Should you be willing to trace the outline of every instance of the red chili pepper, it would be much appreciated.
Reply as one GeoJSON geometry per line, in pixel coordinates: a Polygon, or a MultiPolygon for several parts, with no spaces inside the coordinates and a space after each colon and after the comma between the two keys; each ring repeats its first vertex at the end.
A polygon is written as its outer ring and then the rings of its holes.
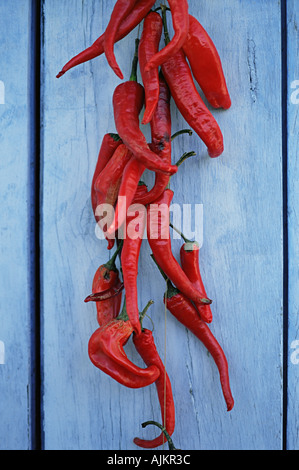
{"type": "Polygon", "coordinates": [[[117,268],[115,261],[122,247],[122,243],[121,242],[110,260],[103,265],[101,265],[95,273],[92,285],[92,291],[93,295],[89,296],[85,299],[85,302],[96,301],[97,315],[97,319],[100,326],[105,325],[118,316],[120,309],[122,294],[122,284],[119,277],[119,271],[117,268]],[[97,297],[93,294],[102,294],[102,300],[97,302],[97,297]],[[108,297],[109,298],[104,298],[103,293],[105,293],[107,297],[107,293],[109,293],[108,297]],[[112,295],[112,291],[114,291],[116,295],[112,295]]]}
{"type": "Polygon", "coordinates": [[[99,152],[97,162],[92,181],[91,190],[91,198],[93,211],[95,215],[97,204],[97,196],[94,187],[97,178],[112,157],[116,149],[123,143],[117,134],[107,133],[104,137],[102,141],[101,147],[99,152]]]}
{"type": "Polygon", "coordinates": [[[189,25],[188,2],[187,0],[168,0],[171,12],[174,31],[174,35],[171,41],[161,50],[151,58],[146,67],[146,70],[150,70],[151,68],[156,67],[165,63],[168,59],[176,54],[180,50],[183,45],[188,33],[189,25]]]}
{"type": "MultiPolygon", "coordinates": [[[[222,154],[224,149],[222,133],[215,119],[204,103],[198,92],[192,76],[190,68],[187,62],[183,51],[181,50],[169,58],[162,66],[163,74],[171,92],[171,94],[180,112],[189,125],[198,135],[203,141],[207,147],[210,157],[216,157],[222,154]]],[[[167,27],[164,13],[164,24],[167,44],[167,27]]]]}
{"type": "Polygon", "coordinates": [[[139,58],[140,70],[145,92],[145,110],[142,121],[142,124],[146,124],[150,122],[157,105],[159,97],[159,73],[158,68],[153,68],[147,72],[145,70],[146,65],[153,56],[158,52],[162,31],[163,23],[160,15],[155,12],[150,12],[146,17],[144,21],[143,30],[139,46],[139,58]]]}
{"type": "MultiPolygon", "coordinates": [[[[119,41],[129,34],[144,18],[150,10],[154,4],[156,0],[138,0],[133,9],[120,25],[115,38],[115,42],[119,41]]],[[[57,78],[59,78],[63,75],[69,70],[76,66],[85,62],[93,59],[103,54],[104,50],[105,32],[89,47],[83,51],[78,54],[65,64],[61,71],[58,73],[57,78]]]]}
{"type": "Polygon", "coordinates": [[[141,246],[142,244],[146,221],[146,211],[144,207],[144,211],[140,211],[136,219],[136,214],[128,210],[126,222],[126,232],[124,235],[123,246],[121,256],[122,273],[123,275],[124,285],[126,293],[126,304],[127,314],[134,330],[134,331],[138,336],[141,332],[141,327],[139,319],[138,298],[137,284],[138,268],[138,264],[141,246]]]}
{"type": "Polygon", "coordinates": [[[220,57],[213,41],[203,27],[195,17],[189,15],[189,31],[182,48],[189,62],[194,77],[201,88],[210,104],[216,108],[221,107],[227,110],[231,105],[231,99],[228,91],[220,57]]]}
{"type": "Polygon", "coordinates": [[[95,331],[91,337],[88,344],[88,353],[91,361],[95,366],[121,384],[130,388],[139,388],[147,386],[155,382],[160,375],[160,371],[154,364],[144,369],[140,368],[130,361],[125,352],[124,347],[133,332],[132,326],[123,310],[119,317],[95,331]]]}
{"type": "Polygon", "coordinates": [[[114,118],[117,131],[123,142],[136,158],[147,168],[154,171],[163,172],[169,174],[173,174],[177,172],[177,167],[168,164],[161,161],[158,155],[151,151],[139,126],[139,115],[144,103],[144,91],[143,86],[137,83],[136,69],[138,57],[137,48],[138,50],[138,40],[136,40],[136,50],[132,68],[132,72],[130,80],[121,84],[115,89],[113,97],[114,118]]]}
{"type": "MultiPolygon", "coordinates": [[[[142,333],[138,336],[134,335],[133,340],[135,347],[147,366],[156,365],[160,371],[160,374],[155,383],[157,390],[161,411],[163,425],[170,437],[173,433],[175,428],[175,408],[172,391],[171,383],[168,375],[166,372],[165,367],[160,357],[156,347],[151,330],[143,329],[142,333]]],[[[134,443],[140,447],[145,448],[154,448],[162,445],[166,440],[163,431],[160,436],[152,440],[146,440],[138,438],[134,438],[134,443]]]]}
{"type": "Polygon", "coordinates": [[[203,304],[210,304],[211,300],[202,297],[202,293],[197,290],[190,281],[175,258],[172,252],[169,230],[169,209],[173,196],[173,191],[166,189],[160,198],[157,199],[154,204],[149,205],[147,209],[147,237],[154,256],[162,270],[166,273],[167,276],[175,285],[179,289],[189,298],[193,301],[203,304]]]}
{"type": "MultiPolygon", "coordinates": [[[[141,177],[145,170],[145,166],[140,163],[140,161],[133,157],[126,165],[123,172],[121,183],[119,188],[117,202],[113,219],[111,223],[107,229],[107,234],[109,238],[112,238],[117,231],[122,227],[125,221],[127,214],[127,210],[132,203],[136,195],[136,191],[141,177]]],[[[145,197],[145,192],[142,192],[138,197],[141,198],[145,197]]]]}
{"type": "MultiPolygon", "coordinates": [[[[192,242],[188,242],[183,244],[180,251],[180,256],[181,264],[182,268],[188,277],[191,282],[198,291],[202,293],[203,297],[207,297],[206,291],[203,283],[200,271],[199,262],[199,247],[197,243],[192,242]]],[[[211,309],[210,305],[203,305],[198,303],[194,303],[203,321],[211,323],[213,318],[211,309]]]]}
{"type": "MultiPolygon", "coordinates": [[[[150,123],[151,129],[151,138],[152,142],[150,146],[153,151],[158,155],[163,162],[171,164],[171,129],[170,92],[167,84],[161,72],[159,75],[159,98],[158,103],[153,115],[150,123]]],[[[155,172],[155,183],[152,189],[147,194],[136,199],[136,202],[146,205],[155,201],[163,193],[169,182],[169,175],[155,172]]]]}
{"type": "Polygon", "coordinates": [[[104,48],[106,58],[110,66],[114,71],[119,78],[122,79],[124,78],[122,73],[117,63],[114,52],[114,45],[117,32],[118,29],[123,20],[125,19],[133,8],[137,0],[117,0],[112,12],[110,20],[105,31],[104,48]]]}
{"type": "MultiPolygon", "coordinates": [[[[227,411],[230,411],[234,405],[234,400],[231,392],[227,359],[222,348],[210,330],[208,326],[200,317],[195,307],[189,299],[177,289],[168,281],[168,288],[164,298],[164,302],[167,308],[174,317],[194,334],[205,346],[212,356],[218,369],[220,376],[220,381],[224,398],[227,406],[227,411]]],[[[164,276],[166,278],[165,273],[164,276]]]]}
{"type": "Polygon", "coordinates": [[[88,302],[102,302],[108,299],[111,299],[117,296],[121,293],[124,288],[124,284],[120,281],[118,284],[114,286],[109,289],[102,292],[97,292],[89,295],[85,300],[86,304],[88,302]]]}
{"type": "Polygon", "coordinates": [[[95,215],[98,224],[103,231],[109,243],[108,249],[111,249],[111,245],[113,246],[114,242],[113,237],[107,236],[107,225],[110,225],[111,221],[110,216],[107,215],[108,223],[105,220],[104,214],[107,208],[104,205],[114,206],[117,200],[124,170],[126,165],[132,157],[132,155],[125,145],[121,144],[115,151],[113,155],[104,168],[98,176],[93,186],[94,196],[96,206],[95,215]]]}

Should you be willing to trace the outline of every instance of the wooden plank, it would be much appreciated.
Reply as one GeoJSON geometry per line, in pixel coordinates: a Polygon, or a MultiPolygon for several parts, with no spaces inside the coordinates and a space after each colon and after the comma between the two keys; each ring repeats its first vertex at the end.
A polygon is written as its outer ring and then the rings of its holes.
{"type": "MultiPolygon", "coordinates": [[[[167,313],[166,319],[167,331],[165,344],[165,317],[162,299],[165,286],[149,257],[150,251],[145,242],[141,254],[139,274],[139,300],[141,309],[151,297],[155,302],[150,314],[155,326],[154,333],[157,346],[163,358],[166,349],[166,366],[171,379],[176,407],[176,429],[172,438],[179,449],[280,449],[282,444],[282,378],[282,204],[280,36],[280,7],[278,1],[256,0],[249,2],[211,0],[207,2],[190,0],[190,12],[200,20],[215,42],[222,58],[234,106],[228,111],[213,111],[225,135],[225,152],[221,158],[211,161],[198,137],[182,137],[174,143],[174,157],[179,157],[184,151],[195,150],[199,157],[187,162],[172,182],[176,204],[204,204],[203,246],[201,252],[202,273],[208,293],[213,300],[214,321],[211,328],[227,354],[236,404],[233,412],[227,413],[220,388],[217,369],[201,344],[167,313]],[[271,100],[269,96],[269,77],[271,77],[271,100]]],[[[89,292],[96,268],[107,259],[106,245],[96,240],[90,204],[90,185],[101,139],[105,133],[114,131],[111,96],[119,81],[107,65],[103,57],[76,68],[57,81],[55,75],[69,58],[92,43],[104,29],[113,7],[111,1],[89,2],[48,0],[44,5],[44,47],[43,278],[44,430],[45,449],[137,449],[131,441],[135,435],[151,438],[157,434],[155,429],[142,430],[140,424],[147,419],[161,420],[155,386],[133,391],[121,386],[92,367],[87,355],[87,340],[97,327],[94,306],[84,305],[83,300],[89,292]]],[[[116,54],[124,74],[128,77],[136,31],[116,46],[116,54]]],[[[173,130],[187,126],[173,105],[173,130]]],[[[130,342],[126,350],[137,364],[141,364],[130,342]]],[[[173,240],[173,248],[177,257],[181,241],[173,240]]],[[[147,183],[152,182],[152,175],[147,174],[147,183]]],[[[151,322],[146,320],[145,326],[152,328],[151,322]]]]}
{"type": "Polygon", "coordinates": [[[31,303],[32,295],[30,281],[31,277],[30,270],[30,228],[31,202],[30,171],[31,166],[30,143],[30,96],[28,90],[30,75],[30,60],[31,0],[20,0],[16,3],[0,0],[0,41],[2,45],[0,61],[0,120],[1,124],[0,137],[1,158],[0,187],[1,212],[0,221],[0,258],[1,262],[0,299],[0,350],[0,413],[1,417],[0,434],[0,449],[9,450],[27,450],[31,448],[31,430],[32,418],[31,399],[33,391],[31,375],[33,363],[31,353],[31,303]]]}
{"type": "Polygon", "coordinates": [[[298,265],[299,257],[298,246],[299,240],[298,235],[299,231],[298,212],[299,182],[298,147],[298,126],[297,121],[298,117],[299,105],[298,93],[299,87],[299,70],[297,59],[299,50],[298,39],[299,6],[297,1],[287,2],[288,46],[288,90],[289,94],[288,105],[288,217],[289,239],[289,303],[288,334],[288,388],[287,405],[288,409],[287,418],[287,448],[290,450],[298,450],[299,446],[299,429],[298,425],[299,415],[299,406],[298,402],[299,390],[299,382],[298,378],[299,364],[299,322],[298,309],[299,301],[298,290],[299,284],[298,265]]]}

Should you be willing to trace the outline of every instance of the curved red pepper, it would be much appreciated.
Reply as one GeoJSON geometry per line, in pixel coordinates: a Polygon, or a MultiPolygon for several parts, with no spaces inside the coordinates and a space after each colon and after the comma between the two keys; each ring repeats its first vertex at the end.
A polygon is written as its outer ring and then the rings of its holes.
{"type": "Polygon", "coordinates": [[[117,63],[114,52],[114,45],[118,29],[123,20],[125,19],[133,8],[137,0],[117,0],[112,12],[109,22],[105,31],[104,48],[105,53],[108,63],[113,70],[120,79],[123,79],[123,75],[117,63]]]}
{"type": "Polygon", "coordinates": [[[216,108],[221,107],[227,110],[231,105],[231,99],[228,91],[220,57],[213,41],[203,27],[195,17],[189,15],[189,31],[182,48],[189,62],[194,77],[201,88],[210,104],[216,108]]]}
{"type": "MultiPolygon", "coordinates": [[[[175,408],[172,391],[171,383],[168,375],[166,372],[165,367],[160,357],[156,347],[152,333],[150,330],[144,329],[139,336],[134,335],[133,340],[135,347],[147,366],[155,365],[159,368],[160,374],[155,383],[157,389],[161,412],[163,425],[170,437],[173,433],[175,428],[175,408]]],[[[163,431],[160,436],[152,440],[146,440],[138,438],[134,438],[134,443],[140,447],[145,448],[154,448],[162,445],[166,441],[163,431]]]]}
{"type": "Polygon", "coordinates": [[[152,68],[157,67],[161,65],[167,61],[171,57],[175,55],[181,48],[187,36],[189,27],[188,0],[168,0],[171,12],[174,31],[174,35],[171,41],[161,50],[151,58],[147,65],[145,70],[148,71],[152,68]]]}
{"type": "MultiPolygon", "coordinates": [[[[207,297],[206,291],[203,283],[200,271],[199,262],[199,247],[197,243],[188,242],[183,244],[181,248],[180,253],[181,266],[191,282],[198,291],[201,292],[203,297],[207,297]]],[[[211,309],[210,305],[203,305],[198,303],[194,303],[203,321],[211,323],[213,318],[211,309]]]]}
{"type": "MultiPolygon", "coordinates": [[[[191,71],[182,48],[174,55],[169,57],[167,61],[162,66],[162,72],[169,87],[173,98],[180,112],[189,125],[198,135],[203,141],[207,147],[210,157],[216,157],[222,154],[224,149],[223,136],[221,131],[215,119],[204,103],[197,90],[191,71]]],[[[165,37],[166,44],[169,40],[166,21],[165,9],[162,9],[165,37]]]]}
{"type": "Polygon", "coordinates": [[[234,400],[231,392],[227,359],[220,345],[205,322],[201,320],[195,307],[192,302],[170,283],[168,283],[168,289],[164,299],[167,308],[176,319],[187,328],[201,341],[211,354],[218,368],[223,395],[227,406],[227,411],[230,411],[234,405],[234,400]]]}
{"type": "MultiPolygon", "coordinates": [[[[150,10],[154,4],[156,0],[139,0],[129,14],[122,22],[119,27],[116,34],[115,42],[119,41],[129,34],[144,18],[150,10]]],[[[103,33],[92,45],[75,56],[66,63],[62,69],[57,75],[57,78],[59,78],[63,75],[69,70],[76,66],[93,59],[103,54],[104,50],[105,33],[103,33]]]]}
{"type": "Polygon", "coordinates": [[[224,149],[223,136],[221,131],[215,119],[204,103],[198,92],[193,79],[191,71],[184,54],[182,50],[168,60],[162,66],[163,73],[171,92],[171,94],[180,112],[189,125],[198,135],[207,146],[210,157],[216,157],[221,155],[224,149]]]}
{"type": "Polygon", "coordinates": [[[158,68],[153,68],[149,71],[145,71],[146,64],[154,54],[158,52],[162,31],[163,24],[161,16],[155,12],[150,12],[146,17],[144,21],[143,30],[139,46],[139,51],[138,55],[139,57],[140,71],[145,91],[145,110],[142,121],[142,124],[146,124],[150,122],[158,102],[159,96],[159,73],[158,68]]]}
{"type": "Polygon", "coordinates": [[[144,100],[144,90],[142,86],[135,81],[131,80],[121,84],[115,89],[113,97],[113,103],[115,123],[118,134],[126,146],[141,163],[147,168],[154,171],[163,172],[169,174],[173,174],[177,172],[177,167],[161,161],[159,157],[150,149],[143,134],[140,129],[139,124],[139,115],[143,106],[144,100]]]}
{"type": "Polygon", "coordinates": [[[169,232],[169,207],[173,198],[173,191],[166,189],[160,198],[159,198],[147,208],[147,238],[155,259],[160,267],[171,281],[188,297],[195,302],[203,304],[210,304],[211,300],[202,297],[202,293],[197,290],[190,281],[175,258],[172,252],[170,235],[169,232]]]}
{"type": "Polygon", "coordinates": [[[147,386],[155,382],[160,374],[160,370],[154,365],[143,369],[137,366],[129,360],[124,350],[124,347],[133,332],[132,326],[130,322],[122,319],[115,319],[94,332],[89,341],[88,346],[88,353],[91,361],[95,366],[121,384],[130,388],[139,388],[147,386]]]}

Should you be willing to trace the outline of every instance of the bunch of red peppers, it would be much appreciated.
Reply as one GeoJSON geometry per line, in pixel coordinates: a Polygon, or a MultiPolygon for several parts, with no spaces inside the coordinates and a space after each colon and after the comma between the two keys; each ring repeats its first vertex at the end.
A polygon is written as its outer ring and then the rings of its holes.
{"type": "Polygon", "coordinates": [[[113,96],[113,107],[116,133],[108,133],[104,136],[99,153],[91,189],[92,206],[96,221],[106,237],[109,250],[116,249],[109,262],[99,267],[93,279],[92,292],[85,300],[95,302],[99,327],[89,340],[88,351],[90,359],[95,366],[126,387],[137,388],[155,384],[161,409],[161,434],[153,440],[134,438],[135,445],[145,448],[155,448],[162,445],[173,434],[175,427],[175,409],[171,383],[155,344],[153,333],[141,325],[152,300],[140,313],[137,288],[138,264],[142,243],[147,240],[152,251],[152,257],[167,285],[163,301],[168,311],[200,340],[210,353],[218,369],[223,395],[228,411],[233,408],[234,402],[230,387],[227,359],[222,348],[208,326],[212,321],[211,301],[208,297],[202,279],[199,266],[199,247],[196,242],[185,239],[180,252],[180,264],[172,252],[170,229],[175,229],[170,222],[169,210],[174,194],[170,187],[171,176],[178,172],[180,164],[194,152],[184,154],[175,165],[172,161],[172,140],[183,132],[196,132],[206,146],[210,157],[219,157],[224,150],[222,133],[215,119],[203,101],[196,87],[196,80],[211,107],[229,109],[231,102],[219,55],[210,37],[196,18],[189,14],[188,0],[168,0],[168,6],[163,5],[153,10],[155,0],[117,0],[105,32],[88,48],[70,60],[56,77],[60,76],[73,67],[104,54],[112,69],[120,79],[124,78],[115,56],[114,45],[138,25],[142,25],[141,39],[137,38],[131,76],[116,87],[113,96]],[[170,103],[171,97],[191,129],[172,134],[170,103]],[[124,348],[130,337],[145,365],[143,369],[127,358],[124,348]],[[155,173],[155,183],[149,191],[141,177],[147,169],[155,173]],[[151,140],[148,144],[142,130],[142,125],[150,124],[151,140]],[[170,39],[167,24],[167,14],[171,15],[174,34],[170,39]],[[114,208],[110,219],[102,208],[114,208]],[[137,82],[138,63],[143,84],[137,82]],[[165,44],[160,47],[163,31],[165,44]],[[116,266],[118,256],[120,269],[116,266]],[[140,116],[144,107],[141,123],[140,116]]]}

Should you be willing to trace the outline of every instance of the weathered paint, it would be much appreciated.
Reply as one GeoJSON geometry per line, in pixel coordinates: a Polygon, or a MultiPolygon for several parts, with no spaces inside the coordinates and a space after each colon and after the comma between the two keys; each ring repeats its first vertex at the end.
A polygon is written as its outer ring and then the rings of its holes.
{"type": "Polygon", "coordinates": [[[29,49],[30,40],[31,2],[27,0],[18,0],[16,9],[15,2],[0,0],[0,41],[1,45],[0,64],[0,197],[1,204],[0,215],[0,336],[1,343],[0,368],[0,449],[9,450],[21,449],[26,450],[31,447],[31,375],[32,368],[31,353],[31,293],[30,289],[31,271],[30,251],[31,245],[31,208],[30,165],[31,161],[30,148],[30,96],[28,88],[30,74],[29,49]]]}

